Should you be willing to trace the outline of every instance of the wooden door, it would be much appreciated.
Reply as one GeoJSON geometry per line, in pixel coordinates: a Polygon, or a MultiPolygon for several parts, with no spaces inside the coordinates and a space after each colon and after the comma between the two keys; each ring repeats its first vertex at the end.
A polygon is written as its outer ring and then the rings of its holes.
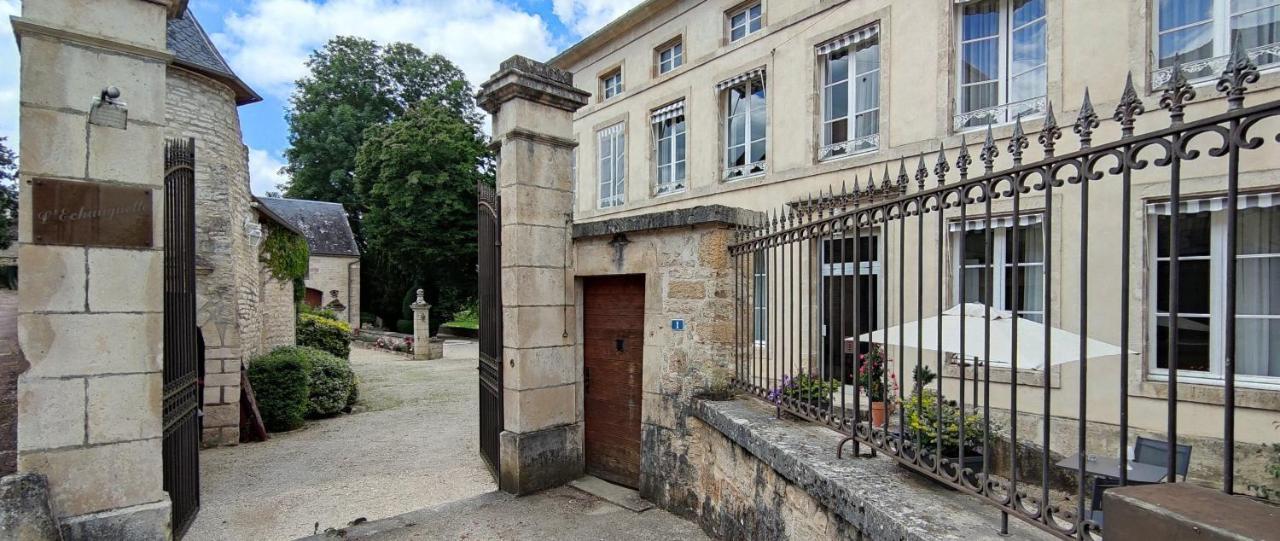
{"type": "Polygon", "coordinates": [[[585,459],[587,472],[602,479],[634,488],[638,487],[641,455],[642,365],[644,313],[644,276],[621,276],[586,279],[584,286],[584,361],[585,459]]]}

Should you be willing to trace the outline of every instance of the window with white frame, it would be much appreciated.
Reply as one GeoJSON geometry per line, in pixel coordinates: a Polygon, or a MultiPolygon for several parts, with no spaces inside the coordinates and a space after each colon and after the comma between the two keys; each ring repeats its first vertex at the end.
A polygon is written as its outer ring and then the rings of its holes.
{"type": "Polygon", "coordinates": [[[658,65],[658,72],[660,75],[670,72],[683,65],[684,61],[683,41],[677,41],[660,50],[657,55],[658,65]]]}
{"type": "Polygon", "coordinates": [[[764,173],[766,169],[767,123],[765,72],[760,68],[722,82],[716,88],[723,96],[725,145],[724,178],[730,180],[764,173]]]}
{"type": "MultiPolygon", "coordinates": [[[[1229,291],[1225,280],[1227,261],[1227,210],[1225,197],[1184,201],[1179,206],[1178,308],[1176,349],[1178,357],[1179,378],[1222,379],[1225,354],[1226,329],[1223,316],[1229,291]]],[[[1239,196],[1237,220],[1236,291],[1237,297],[1236,336],[1236,372],[1238,381],[1271,384],[1280,383],[1280,193],[1239,196]]],[[[1147,205],[1149,250],[1154,276],[1148,276],[1149,296],[1156,302],[1149,319],[1149,344],[1154,357],[1149,369],[1155,375],[1167,375],[1170,360],[1171,306],[1169,283],[1172,261],[1169,250],[1171,204],[1147,205]]]]}
{"type": "Polygon", "coordinates": [[[757,342],[766,342],[768,329],[768,270],[766,252],[762,251],[755,251],[753,257],[753,279],[752,283],[753,291],[753,339],[757,342]]]}
{"type": "Polygon", "coordinates": [[[599,186],[599,208],[607,208],[619,206],[624,203],[626,167],[625,136],[625,123],[619,123],[599,131],[597,139],[599,186]]]}
{"type": "Polygon", "coordinates": [[[822,128],[822,146],[819,152],[819,159],[838,157],[874,150],[879,147],[880,59],[879,25],[875,24],[839,37],[817,47],[823,75],[822,96],[823,123],[822,128]]]}
{"type": "Polygon", "coordinates": [[[730,13],[728,19],[730,42],[736,42],[762,29],[762,3],[755,3],[730,13]]]}
{"type": "Polygon", "coordinates": [[[623,90],[623,78],[621,68],[613,71],[601,78],[601,84],[603,99],[607,100],[620,94],[623,90]]]}
{"type": "Polygon", "coordinates": [[[1263,66],[1280,62],[1280,0],[1156,0],[1155,56],[1158,64],[1152,79],[1154,88],[1163,87],[1172,77],[1173,66],[1180,63],[1188,79],[1218,77],[1225,68],[1233,45],[1238,39],[1257,65],[1263,66]]]}
{"type": "Polygon", "coordinates": [[[990,270],[990,295],[992,308],[1013,312],[1016,304],[1016,316],[1043,323],[1045,300],[1044,267],[1045,255],[1042,220],[1043,214],[1031,214],[1019,216],[1016,236],[1013,217],[993,218],[989,227],[985,220],[971,220],[963,224],[956,222],[950,225],[955,260],[953,268],[955,281],[960,287],[954,288],[955,302],[986,304],[988,296],[988,266],[990,270]],[[987,259],[987,234],[991,233],[991,261],[987,259]]]}
{"type": "Polygon", "coordinates": [[[660,195],[679,192],[685,190],[687,173],[686,148],[687,143],[684,101],[682,100],[653,111],[651,117],[655,143],[654,154],[657,177],[656,194],[660,195]]]}
{"type": "Polygon", "coordinates": [[[1042,113],[1046,107],[1047,74],[1046,19],[1045,0],[968,0],[959,5],[958,26],[958,101],[954,127],[958,130],[1011,122],[1018,118],[1042,113]]]}

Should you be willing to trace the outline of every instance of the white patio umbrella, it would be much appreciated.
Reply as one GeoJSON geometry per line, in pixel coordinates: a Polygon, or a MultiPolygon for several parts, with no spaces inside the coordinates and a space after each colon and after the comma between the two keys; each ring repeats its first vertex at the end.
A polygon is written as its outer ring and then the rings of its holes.
{"type": "MultiPolygon", "coordinates": [[[[984,342],[986,335],[986,305],[970,303],[956,306],[943,312],[941,340],[939,340],[937,316],[867,333],[857,337],[858,341],[961,354],[961,323],[963,319],[965,340],[963,356],[968,360],[988,361],[994,364],[1011,364],[1013,360],[1014,317],[1007,311],[992,309],[990,324],[990,359],[985,359],[984,342]]],[[[1017,318],[1018,369],[1041,369],[1045,363],[1045,325],[1023,318],[1017,318]]],[[[1080,335],[1057,328],[1050,328],[1050,365],[1059,365],[1080,361],[1080,335]]],[[[1086,342],[1085,358],[1096,358],[1120,355],[1123,351],[1120,347],[1089,338],[1086,342]]]]}

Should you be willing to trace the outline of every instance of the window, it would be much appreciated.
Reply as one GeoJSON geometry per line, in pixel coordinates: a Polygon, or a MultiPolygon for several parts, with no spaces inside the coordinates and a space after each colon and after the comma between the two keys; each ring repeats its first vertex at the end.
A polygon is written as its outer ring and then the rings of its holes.
{"type": "Polygon", "coordinates": [[[730,180],[763,173],[766,168],[767,114],[765,97],[765,76],[762,68],[720,83],[717,88],[725,94],[724,102],[725,108],[724,124],[725,134],[725,169],[724,178],[730,180]]]}
{"type": "Polygon", "coordinates": [[[1191,79],[1216,77],[1225,69],[1232,45],[1238,37],[1256,64],[1261,66],[1280,62],[1280,0],[1157,0],[1156,56],[1159,68],[1153,75],[1153,87],[1162,88],[1172,77],[1173,66],[1181,62],[1185,75],[1191,79]]]}
{"type": "Polygon", "coordinates": [[[768,291],[767,287],[768,275],[766,252],[762,251],[756,251],[753,258],[753,339],[757,342],[762,343],[766,341],[768,326],[768,291]]]}
{"type": "MultiPolygon", "coordinates": [[[[1225,198],[1184,201],[1180,207],[1179,231],[1178,352],[1179,377],[1223,378],[1225,327],[1222,316],[1229,291],[1225,282],[1226,254],[1226,221],[1225,198]]],[[[1236,368],[1238,380],[1280,384],[1280,339],[1280,194],[1240,195],[1237,218],[1237,275],[1236,368]]],[[[1169,335],[1171,330],[1169,284],[1171,261],[1169,250],[1170,230],[1170,204],[1148,205],[1148,226],[1155,276],[1148,281],[1155,304],[1150,320],[1150,346],[1156,355],[1152,373],[1167,374],[1169,363],[1169,335]]]]}
{"type": "Polygon", "coordinates": [[[729,14],[729,20],[730,42],[736,42],[744,38],[749,35],[759,31],[762,27],[762,4],[756,3],[729,14]]]}
{"type": "Polygon", "coordinates": [[[657,178],[656,194],[660,195],[678,192],[685,189],[686,169],[686,127],[683,100],[654,111],[651,116],[655,143],[655,159],[657,178]]]}
{"type": "Polygon", "coordinates": [[[622,205],[625,200],[624,196],[626,163],[624,124],[620,123],[598,131],[599,195],[599,208],[608,208],[622,205]]]}
{"type": "Polygon", "coordinates": [[[959,24],[959,86],[957,111],[954,127],[959,130],[994,124],[1013,122],[1016,118],[1042,113],[1046,107],[1047,69],[1045,0],[983,0],[969,2],[960,7],[959,24]]]}
{"type": "Polygon", "coordinates": [[[880,52],[878,25],[842,37],[817,47],[823,69],[822,104],[823,115],[822,136],[823,145],[819,153],[819,160],[875,150],[879,144],[880,52]]]}
{"type": "Polygon", "coordinates": [[[658,52],[658,72],[660,75],[670,72],[683,65],[684,61],[684,55],[682,42],[678,41],[673,44],[663,49],[658,52]]]}
{"type": "Polygon", "coordinates": [[[953,253],[957,254],[954,270],[956,283],[961,283],[960,269],[964,268],[963,285],[956,289],[956,303],[987,303],[987,234],[989,229],[993,239],[991,267],[992,271],[991,308],[1013,312],[1015,301],[1018,308],[1016,315],[1033,321],[1044,322],[1044,265],[1045,257],[1042,221],[1043,214],[1019,216],[1017,242],[1015,246],[1013,218],[993,218],[990,227],[982,220],[973,220],[964,224],[954,223],[950,227],[954,245],[953,253]],[[962,235],[964,240],[963,253],[960,253],[959,241],[962,235]],[[1019,282],[1014,290],[1015,273],[1019,282]]]}
{"type": "Polygon", "coordinates": [[[601,78],[602,91],[603,99],[607,100],[619,94],[623,91],[623,81],[621,68],[616,70],[601,78]]]}

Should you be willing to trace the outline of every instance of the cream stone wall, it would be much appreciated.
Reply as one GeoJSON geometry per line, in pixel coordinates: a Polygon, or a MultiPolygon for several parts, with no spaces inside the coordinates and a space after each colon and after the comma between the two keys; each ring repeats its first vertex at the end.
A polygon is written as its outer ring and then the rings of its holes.
{"type": "Polygon", "coordinates": [[[335,299],[331,292],[338,291],[337,300],[346,307],[345,312],[339,314],[341,319],[351,324],[353,329],[359,328],[360,292],[360,259],[356,257],[320,255],[313,254],[310,259],[308,275],[305,280],[306,287],[320,291],[323,295],[322,307],[327,306],[335,299]]]}
{"type": "MultiPolygon", "coordinates": [[[[954,159],[965,140],[975,159],[983,132],[959,133],[952,128],[956,91],[955,4],[950,0],[764,0],[764,30],[734,44],[725,42],[725,12],[741,4],[734,0],[646,1],[627,24],[609,27],[550,62],[575,74],[575,86],[593,94],[590,104],[574,115],[574,132],[578,141],[575,221],[586,222],[713,204],[767,211],[823,191],[896,174],[902,162],[913,176],[917,159],[926,152],[930,171],[939,147],[954,159]],[[818,160],[821,68],[813,47],[840,34],[879,22],[881,44],[880,149],[836,160],[818,160]],[[723,182],[722,101],[713,88],[717,82],[760,66],[767,70],[768,169],[763,176],[723,182]],[[686,100],[689,175],[685,192],[656,197],[650,111],[679,99],[686,100]],[[620,208],[598,209],[596,130],[622,121],[627,126],[626,202],[620,208]],[[665,75],[655,76],[654,48],[678,36],[684,41],[685,66],[665,75]],[[600,101],[598,75],[621,66],[626,91],[614,99],[600,101]]],[[[1169,196],[1169,169],[1152,167],[1135,173],[1129,216],[1122,216],[1120,182],[1113,176],[1090,186],[1088,230],[1080,228],[1081,189],[1073,184],[1055,190],[1051,200],[1036,190],[1021,199],[1021,211],[1050,210],[1054,224],[1048,238],[1052,325],[1080,333],[1079,275],[1088,272],[1089,337],[1119,344],[1122,323],[1129,327],[1130,370],[1122,374],[1116,357],[1089,362],[1088,420],[1103,435],[1090,441],[1109,446],[1119,424],[1121,378],[1129,379],[1129,419],[1134,432],[1160,437],[1165,431],[1167,384],[1147,370],[1154,350],[1148,330],[1153,300],[1148,293],[1151,246],[1143,203],[1169,196]],[[1125,218],[1134,232],[1129,246],[1131,283],[1120,282],[1120,225],[1125,218]],[[1119,321],[1118,299],[1127,295],[1131,302],[1130,321],[1119,321]],[[1080,254],[1081,234],[1089,238],[1089,254],[1080,254]]],[[[1158,107],[1159,89],[1151,88],[1152,9],[1147,1],[1047,0],[1048,96],[1067,135],[1058,144],[1059,154],[1079,148],[1070,131],[1087,87],[1103,123],[1094,136],[1095,144],[1119,138],[1119,126],[1110,120],[1129,71],[1148,112],[1137,121],[1138,134],[1166,127],[1170,118],[1158,107]]],[[[927,216],[922,234],[914,223],[893,225],[884,260],[928,275],[917,311],[915,276],[891,284],[890,322],[928,317],[955,303],[952,239],[939,239],[937,221],[958,221],[958,209],[927,216]],[[905,254],[897,254],[897,234],[910,240],[905,254]],[[924,243],[924,259],[917,261],[914,243],[924,243]],[[898,290],[905,290],[903,309],[895,301],[898,290]],[[938,307],[938,274],[945,306],[938,307]]],[[[1222,385],[1182,383],[1179,387],[1179,434],[1195,444],[1193,474],[1205,480],[1221,479],[1222,385]]],[[[1262,446],[1280,442],[1280,386],[1243,384],[1237,396],[1238,474],[1256,476],[1268,458],[1262,446]]],[[[1071,452],[1075,421],[1079,414],[1079,364],[1054,369],[1058,386],[1050,389],[1054,451],[1071,452]]],[[[1266,146],[1242,154],[1241,190],[1280,191],[1280,154],[1266,146]]],[[[1226,161],[1203,158],[1183,165],[1182,196],[1224,193],[1226,161]]],[[[1186,109],[1188,120],[1219,114],[1228,107],[1210,83],[1197,85],[1198,98],[1186,109]]],[[[1280,71],[1268,67],[1248,95],[1248,105],[1280,100],[1280,71]]],[[[1006,124],[993,129],[1000,155],[996,170],[1012,166],[1007,146],[1013,127],[1006,124]]],[[[1029,387],[1019,390],[1019,410],[1039,412],[1043,391],[1029,387]]],[[[1033,162],[1044,157],[1034,139],[1044,120],[1030,117],[1024,125],[1032,140],[1024,161],[1033,162]]],[[[1008,408],[1008,385],[993,382],[991,404],[1008,408]]],[[[815,318],[815,308],[806,299],[793,308],[815,318]]],[[[1041,427],[1027,427],[1020,437],[1039,441],[1041,427]]],[[[945,382],[951,396],[958,385],[954,368],[945,382]]],[[[996,214],[1012,212],[1009,200],[994,204],[996,214]]],[[[794,336],[791,344],[807,349],[810,336],[794,336]]],[[[1275,123],[1262,123],[1256,131],[1274,134],[1275,123]]],[[[1044,376],[1024,373],[1017,377],[1033,383],[1044,376]]],[[[970,204],[967,217],[974,218],[982,207],[970,204]]],[[[808,266],[814,252],[810,250],[798,260],[808,266]]],[[[926,351],[923,361],[931,366],[935,354],[926,351]]],[[[913,361],[917,352],[909,350],[900,354],[913,361]]],[[[786,373],[777,360],[775,374],[786,373]]]]}
{"type": "Polygon", "coordinates": [[[261,342],[262,351],[266,353],[278,347],[296,345],[296,306],[292,282],[276,280],[265,266],[261,270],[259,276],[261,287],[258,309],[262,315],[261,342]]]}

